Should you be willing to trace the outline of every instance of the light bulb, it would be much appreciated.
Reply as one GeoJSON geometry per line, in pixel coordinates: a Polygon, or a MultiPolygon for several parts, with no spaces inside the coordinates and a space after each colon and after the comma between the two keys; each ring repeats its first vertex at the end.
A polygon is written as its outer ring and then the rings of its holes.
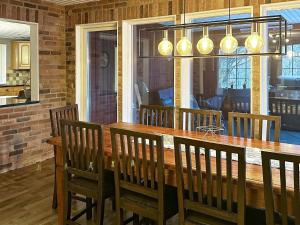
{"type": "Polygon", "coordinates": [[[264,43],[263,39],[258,33],[258,25],[259,24],[255,23],[253,24],[252,25],[252,31],[250,36],[248,36],[245,42],[245,46],[248,52],[251,53],[258,53],[260,52],[262,48],[264,43]]]}
{"type": "Polygon", "coordinates": [[[186,56],[191,54],[192,48],[192,44],[185,34],[177,44],[176,48],[178,53],[183,56],[186,56]]]}
{"type": "Polygon", "coordinates": [[[164,56],[170,56],[172,54],[173,50],[173,45],[168,39],[168,35],[167,31],[165,31],[163,40],[159,43],[158,48],[159,53],[164,56]]]}
{"type": "Polygon", "coordinates": [[[236,50],[238,46],[238,42],[236,38],[232,36],[232,28],[229,24],[226,28],[226,36],[222,39],[220,43],[220,47],[223,52],[227,54],[231,54],[232,53],[236,50]]]}
{"type": "Polygon", "coordinates": [[[245,42],[245,46],[246,48],[249,53],[258,53],[260,52],[262,48],[264,43],[263,39],[257,32],[253,32],[250,36],[248,36],[245,42]]]}
{"type": "Polygon", "coordinates": [[[212,51],[214,47],[214,45],[213,41],[209,38],[208,33],[208,28],[206,27],[204,28],[203,29],[203,37],[199,40],[197,44],[197,48],[199,52],[200,53],[206,55],[206,54],[210,54],[212,51]]]}
{"type": "Polygon", "coordinates": [[[289,58],[293,57],[294,53],[293,55],[293,51],[289,51],[288,50],[287,55],[289,58]]]}
{"type": "Polygon", "coordinates": [[[173,45],[167,38],[163,38],[163,40],[159,43],[158,48],[159,53],[164,56],[170,56],[172,54],[173,50],[173,45]]]}

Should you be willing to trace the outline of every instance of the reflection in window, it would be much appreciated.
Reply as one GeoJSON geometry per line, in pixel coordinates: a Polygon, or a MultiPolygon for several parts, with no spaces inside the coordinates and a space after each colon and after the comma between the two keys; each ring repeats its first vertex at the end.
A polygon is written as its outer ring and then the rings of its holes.
{"type": "MultiPolygon", "coordinates": [[[[193,59],[193,74],[191,88],[192,86],[191,106],[192,108],[215,110],[222,111],[225,130],[226,131],[228,112],[233,112],[231,111],[250,113],[250,107],[251,67],[251,57],[218,57],[212,58],[208,58],[193,59]]],[[[215,44],[214,49],[216,56],[220,50],[219,44],[226,32],[225,27],[223,26],[209,28],[209,35],[215,44]]],[[[247,24],[233,25],[233,32],[239,43],[239,46],[243,46],[245,41],[244,30],[251,30],[251,25],[247,24]]],[[[214,20],[224,20],[228,19],[227,16],[217,16],[215,17],[211,17],[196,19],[191,22],[208,22],[214,20]]],[[[194,44],[202,37],[202,29],[192,31],[192,38],[194,44]]],[[[234,19],[238,19],[250,17],[252,15],[244,13],[231,15],[234,19]]],[[[240,47],[236,50],[241,53],[245,52],[245,47],[240,47]]]]}
{"type": "MultiPolygon", "coordinates": [[[[250,88],[250,82],[251,64],[250,57],[221,57],[220,59],[219,57],[218,87],[221,88],[242,89],[250,88]]],[[[246,51],[244,47],[239,47],[237,51],[237,53],[245,53],[246,51]]]]}
{"type": "MultiPolygon", "coordinates": [[[[139,122],[139,108],[141,104],[159,105],[166,106],[174,106],[174,59],[150,58],[143,58],[139,57],[139,51],[141,51],[141,55],[159,55],[157,47],[156,47],[163,37],[163,32],[141,32],[141,38],[139,39],[139,30],[147,27],[160,26],[162,24],[148,24],[146,25],[139,25],[134,27],[134,39],[133,41],[134,45],[133,66],[134,70],[133,79],[133,97],[132,122],[139,122]]],[[[174,33],[169,32],[168,37],[171,42],[174,43],[174,33]]],[[[163,23],[171,25],[173,23],[163,23]]]]}
{"type": "Polygon", "coordinates": [[[300,44],[294,44],[292,45],[288,45],[287,48],[287,56],[282,57],[282,77],[285,78],[292,78],[290,79],[300,78],[300,44]]]}
{"type": "MultiPolygon", "coordinates": [[[[300,24],[299,15],[300,17],[300,9],[283,9],[279,10],[273,10],[268,12],[268,15],[282,15],[287,19],[289,32],[287,37],[288,47],[286,56],[278,57],[268,57],[268,88],[269,96],[268,100],[269,104],[269,114],[279,116],[281,117],[281,130],[280,141],[283,142],[295,144],[300,144],[300,42],[299,38],[300,32],[298,28],[300,24]],[[289,16],[291,15],[296,15],[298,16],[289,16]]],[[[270,24],[268,28],[269,36],[269,46],[274,49],[278,49],[278,42],[272,33],[274,29],[270,24]]]]}

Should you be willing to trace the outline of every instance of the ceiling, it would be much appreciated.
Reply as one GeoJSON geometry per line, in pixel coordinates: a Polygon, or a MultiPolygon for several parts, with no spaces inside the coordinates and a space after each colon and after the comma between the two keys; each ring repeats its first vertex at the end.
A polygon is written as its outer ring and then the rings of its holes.
{"type": "Polygon", "coordinates": [[[26,24],[18,23],[11,22],[3,20],[0,20],[0,38],[11,39],[30,39],[30,26],[26,24]]]}
{"type": "Polygon", "coordinates": [[[95,1],[97,0],[48,0],[46,1],[50,2],[60,5],[72,5],[76,4],[85,3],[95,1]]]}

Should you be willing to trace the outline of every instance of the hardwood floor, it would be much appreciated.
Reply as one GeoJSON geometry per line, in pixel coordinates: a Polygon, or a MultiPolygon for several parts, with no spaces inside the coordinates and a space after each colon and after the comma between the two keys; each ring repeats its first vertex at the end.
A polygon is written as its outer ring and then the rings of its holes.
{"type": "MultiPolygon", "coordinates": [[[[57,225],[55,210],[51,209],[52,201],[53,187],[54,171],[53,160],[48,160],[40,164],[20,169],[3,174],[0,174],[0,225],[57,225]]],[[[111,206],[111,201],[106,201],[105,218],[104,225],[111,225],[115,224],[114,213],[111,206]]],[[[77,221],[84,225],[89,225],[93,224],[92,221],[87,222],[84,215],[77,221]]],[[[76,202],[73,207],[73,211],[76,211],[82,208],[82,204],[76,202]]],[[[168,222],[169,225],[173,224],[177,224],[176,217],[168,222]]]]}

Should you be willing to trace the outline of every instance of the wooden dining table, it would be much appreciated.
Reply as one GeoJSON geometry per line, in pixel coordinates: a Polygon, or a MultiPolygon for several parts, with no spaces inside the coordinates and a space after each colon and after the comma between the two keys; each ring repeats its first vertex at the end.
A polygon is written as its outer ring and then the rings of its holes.
{"type": "MultiPolygon", "coordinates": [[[[120,128],[140,132],[152,133],[164,135],[177,136],[230,145],[241,146],[249,148],[255,148],[267,151],[296,154],[300,154],[300,145],[295,145],[277,142],[273,142],[261,140],[257,140],[238,137],[214,134],[209,134],[204,132],[180,130],[178,129],[158,127],[119,122],[117,123],[104,126],[104,144],[105,168],[112,171],[112,153],[110,133],[110,127],[120,128]]],[[[246,205],[257,208],[264,208],[264,191],[262,171],[262,165],[254,164],[247,163],[246,168],[246,205]]],[[[46,141],[55,147],[56,155],[55,161],[56,167],[56,180],[57,188],[58,206],[57,210],[58,218],[58,225],[62,225],[64,212],[63,211],[63,169],[62,144],[61,137],[52,137],[46,141]]],[[[164,152],[165,166],[165,178],[166,184],[176,187],[175,158],[174,149],[169,148],[165,148],[164,152]]],[[[293,171],[286,171],[288,198],[288,210],[292,215],[293,179],[293,171]]],[[[280,196],[279,197],[280,180],[279,169],[273,168],[273,184],[275,188],[275,196],[279,202],[280,196]],[[277,188],[278,190],[276,195],[277,188]]],[[[237,168],[237,161],[232,166],[237,168]]]]}

